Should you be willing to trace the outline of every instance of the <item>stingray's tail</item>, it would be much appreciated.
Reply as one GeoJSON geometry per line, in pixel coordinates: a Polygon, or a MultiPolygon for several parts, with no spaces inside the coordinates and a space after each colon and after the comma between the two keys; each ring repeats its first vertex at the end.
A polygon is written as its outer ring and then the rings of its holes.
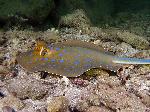
{"type": "Polygon", "coordinates": [[[150,64],[150,59],[146,59],[132,58],[127,58],[115,57],[112,61],[114,62],[112,63],[125,64],[150,64]]]}

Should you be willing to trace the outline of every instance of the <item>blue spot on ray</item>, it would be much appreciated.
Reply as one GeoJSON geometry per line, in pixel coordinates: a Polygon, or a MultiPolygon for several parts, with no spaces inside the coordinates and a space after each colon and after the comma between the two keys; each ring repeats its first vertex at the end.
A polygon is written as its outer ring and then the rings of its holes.
{"type": "Polygon", "coordinates": [[[86,57],[85,62],[92,62],[92,59],[91,58],[87,58],[86,57]]]}
{"type": "Polygon", "coordinates": [[[65,61],[62,59],[58,61],[61,63],[63,63],[65,61]]]}
{"type": "Polygon", "coordinates": [[[48,61],[48,58],[46,58],[42,57],[41,60],[42,61],[48,61]]]}
{"type": "Polygon", "coordinates": [[[43,59],[47,61],[48,61],[48,58],[43,59]]]}
{"type": "Polygon", "coordinates": [[[80,56],[80,54],[79,54],[75,56],[75,58],[79,58],[80,56]]]}
{"type": "Polygon", "coordinates": [[[64,49],[63,52],[66,52],[66,49],[64,49]]]}
{"type": "Polygon", "coordinates": [[[80,63],[77,59],[74,63],[76,65],[78,65],[80,63]]]}
{"type": "Polygon", "coordinates": [[[46,59],[42,57],[41,60],[42,61],[44,61],[46,59]]]}
{"type": "Polygon", "coordinates": [[[60,52],[59,56],[63,56],[62,52],[61,54],[60,52]]]}
{"type": "Polygon", "coordinates": [[[56,60],[55,59],[51,59],[51,62],[55,62],[56,60]]]}
{"type": "Polygon", "coordinates": [[[61,48],[56,48],[56,51],[59,51],[60,49],[61,48]]]}

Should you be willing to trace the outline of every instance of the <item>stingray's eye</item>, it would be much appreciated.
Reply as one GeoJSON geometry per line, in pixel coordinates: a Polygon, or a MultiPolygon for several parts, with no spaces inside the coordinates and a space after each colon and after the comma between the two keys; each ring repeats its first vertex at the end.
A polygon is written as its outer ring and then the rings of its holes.
{"type": "Polygon", "coordinates": [[[42,49],[39,47],[35,47],[34,50],[38,52],[42,49]]]}
{"type": "Polygon", "coordinates": [[[43,49],[45,48],[41,49],[40,54],[41,56],[45,56],[47,53],[48,55],[48,53],[47,49],[43,49]]]}

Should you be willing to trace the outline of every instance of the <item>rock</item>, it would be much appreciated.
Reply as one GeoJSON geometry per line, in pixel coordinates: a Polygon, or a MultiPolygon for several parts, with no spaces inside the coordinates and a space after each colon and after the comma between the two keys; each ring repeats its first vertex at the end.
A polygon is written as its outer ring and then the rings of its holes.
{"type": "MultiPolygon", "coordinates": [[[[51,11],[51,10],[54,6],[54,1],[52,0],[41,0],[35,1],[37,0],[30,0],[32,1],[28,0],[27,1],[19,0],[15,0],[11,1],[7,0],[5,1],[0,1],[0,8],[1,6],[0,10],[1,14],[0,12],[0,19],[5,21],[5,22],[11,18],[16,18],[22,21],[26,21],[26,19],[32,20],[37,22],[41,22],[43,20],[48,16],[51,11]]],[[[14,22],[14,19],[13,20],[14,22]]]]}
{"type": "Polygon", "coordinates": [[[113,112],[108,109],[104,107],[92,106],[88,108],[86,112],[113,112]]]}
{"type": "Polygon", "coordinates": [[[150,107],[150,96],[148,95],[149,94],[142,91],[141,91],[137,93],[137,96],[139,96],[144,104],[148,107],[150,107]]]}
{"type": "Polygon", "coordinates": [[[47,112],[46,109],[47,111],[46,107],[47,109],[47,104],[44,98],[44,100],[37,100],[25,99],[27,100],[23,100],[25,104],[25,107],[19,111],[16,112],[47,112]]]}
{"type": "MultiPolygon", "coordinates": [[[[83,32],[80,30],[82,29],[79,30],[75,28],[64,28],[66,29],[62,28],[60,32],[61,38],[65,39],[78,40],[85,41],[89,42],[90,40],[94,39],[94,37],[84,33],[83,35],[82,33],[85,32],[82,28],[83,32]]],[[[80,26],[79,28],[81,28],[80,26]]]]}
{"type": "Polygon", "coordinates": [[[84,11],[82,10],[76,10],[70,14],[68,14],[64,16],[62,16],[60,20],[59,25],[62,26],[74,27],[81,30],[85,28],[89,27],[90,23],[90,21],[87,17],[84,11]]]}
{"type": "Polygon", "coordinates": [[[7,74],[11,71],[9,69],[4,66],[0,65],[0,74],[7,74]]]}
{"type": "Polygon", "coordinates": [[[52,98],[49,102],[49,100],[47,101],[48,103],[47,111],[50,112],[67,112],[68,110],[68,103],[69,105],[68,99],[64,98],[66,97],[61,96],[60,97],[56,97],[52,98]]]}
{"type": "Polygon", "coordinates": [[[150,56],[150,50],[143,50],[138,52],[134,54],[133,53],[133,57],[142,58],[149,58],[150,56]]]}
{"type": "Polygon", "coordinates": [[[91,95],[88,97],[88,99],[89,103],[94,106],[99,106],[100,104],[101,103],[99,98],[98,95],[93,95],[95,94],[91,95]]]}
{"type": "Polygon", "coordinates": [[[85,87],[77,87],[73,86],[73,87],[68,88],[66,92],[65,93],[65,98],[66,96],[69,101],[70,108],[77,108],[75,107],[79,104],[78,103],[85,100],[89,97],[90,91],[87,91],[89,90],[85,87]]]}
{"type": "Polygon", "coordinates": [[[106,30],[98,27],[91,27],[89,28],[85,31],[85,32],[90,35],[95,37],[101,40],[101,39],[104,40],[115,40],[114,35],[112,37],[111,33],[110,35],[108,30],[104,31],[106,30]]]}
{"type": "Polygon", "coordinates": [[[10,70],[4,66],[0,65],[0,80],[2,80],[7,76],[5,75],[9,74],[10,70]]]}
{"type": "MultiPolygon", "coordinates": [[[[0,31],[0,46],[4,45],[7,41],[7,39],[3,37],[4,32],[2,31],[0,31]]],[[[0,50],[1,52],[1,48],[0,50]]]]}
{"type": "Polygon", "coordinates": [[[99,95],[99,96],[101,104],[102,104],[106,107],[110,108],[111,110],[115,110],[119,109],[119,111],[126,112],[130,110],[130,111],[134,111],[136,110],[138,112],[144,112],[147,108],[141,101],[140,99],[133,94],[132,94],[128,92],[127,92],[125,88],[120,86],[117,87],[113,86],[115,87],[107,85],[104,83],[98,83],[98,88],[97,88],[99,92],[96,93],[99,95]]]}
{"type": "Polygon", "coordinates": [[[120,86],[121,82],[118,78],[119,77],[113,76],[106,77],[102,76],[97,76],[97,81],[100,83],[108,85],[111,87],[115,87],[120,86]]]}
{"type": "Polygon", "coordinates": [[[16,93],[16,96],[22,99],[28,98],[35,99],[40,99],[44,97],[48,91],[48,89],[47,85],[44,85],[41,81],[37,80],[36,80],[33,78],[25,75],[24,72],[21,72],[18,77],[16,77],[9,81],[9,83],[7,87],[10,92],[12,93],[16,93]]]}
{"type": "Polygon", "coordinates": [[[122,42],[122,43],[117,45],[115,48],[116,53],[114,53],[118,56],[123,57],[133,57],[131,56],[139,51],[135,49],[130,45],[124,42],[122,42]]]}
{"type": "Polygon", "coordinates": [[[83,100],[81,101],[77,104],[76,109],[80,112],[84,112],[88,109],[89,105],[87,101],[83,100]]]}
{"type": "MultiPolygon", "coordinates": [[[[8,109],[8,110],[11,109],[9,107],[11,107],[14,108],[15,110],[19,110],[22,109],[24,107],[24,103],[21,100],[13,96],[8,96],[1,99],[0,101],[1,103],[0,103],[0,109],[2,109],[3,108],[3,109],[8,109]],[[9,106],[9,107],[5,107],[5,106],[9,106]],[[5,107],[5,108],[4,108],[5,107]]],[[[9,112],[9,111],[8,112],[9,112]]]]}
{"type": "Polygon", "coordinates": [[[40,108],[42,109],[37,109],[36,112],[47,112],[47,109],[45,108],[40,108]]]}
{"type": "Polygon", "coordinates": [[[49,43],[53,42],[53,43],[57,41],[57,40],[61,40],[59,34],[59,33],[56,29],[52,28],[53,29],[48,29],[48,30],[43,32],[42,35],[42,39],[49,43]]]}
{"type": "Polygon", "coordinates": [[[3,112],[14,112],[16,111],[12,108],[8,106],[4,106],[2,109],[3,112]]]}
{"type": "Polygon", "coordinates": [[[56,12],[57,12],[59,16],[63,16],[64,15],[74,13],[72,12],[78,9],[83,9],[86,13],[87,17],[91,19],[89,20],[93,21],[91,22],[97,25],[99,23],[101,23],[101,18],[102,20],[105,16],[109,16],[112,13],[114,9],[113,4],[113,0],[93,0],[95,1],[91,0],[88,1],[82,0],[83,1],[79,0],[60,0],[56,2],[57,6],[56,12]]]}
{"type": "MultiPolygon", "coordinates": [[[[133,46],[134,47],[138,48],[139,49],[148,49],[150,44],[143,36],[140,36],[133,33],[131,33],[128,31],[122,31],[115,28],[106,29],[102,29],[104,30],[97,28],[93,28],[96,30],[93,30],[93,33],[98,37],[105,40],[109,39],[110,40],[115,41],[119,41],[123,42],[122,41],[127,43],[133,46]]],[[[90,33],[92,33],[91,31],[90,33]]]]}
{"type": "Polygon", "coordinates": [[[139,49],[148,49],[150,44],[145,38],[134,34],[126,31],[120,32],[120,30],[117,34],[117,38],[135,47],[139,49]]]}

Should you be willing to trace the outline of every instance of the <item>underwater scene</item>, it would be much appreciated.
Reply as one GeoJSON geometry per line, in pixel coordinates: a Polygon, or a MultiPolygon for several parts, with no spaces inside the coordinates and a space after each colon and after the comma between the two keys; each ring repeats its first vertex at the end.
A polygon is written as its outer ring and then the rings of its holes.
{"type": "Polygon", "coordinates": [[[0,112],[150,112],[150,0],[0,0],[0,112]]]}

